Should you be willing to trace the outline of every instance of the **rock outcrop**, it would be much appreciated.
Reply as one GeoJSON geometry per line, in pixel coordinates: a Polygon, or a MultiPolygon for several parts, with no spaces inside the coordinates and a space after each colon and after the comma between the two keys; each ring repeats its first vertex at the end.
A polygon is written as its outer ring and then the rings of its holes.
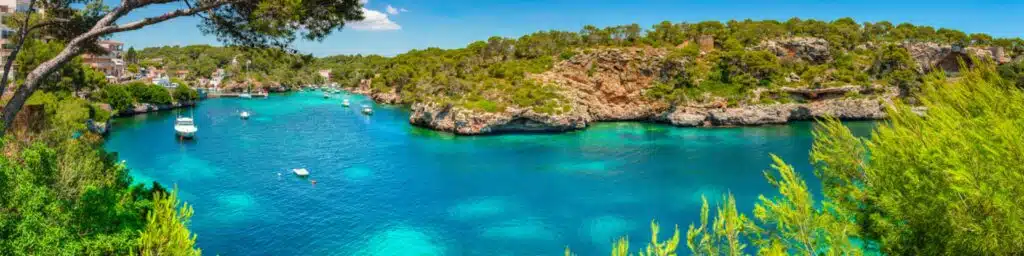
{"type": "Polygon", "coordinates": [[[971,57],[987,60],[1002,64],[1011,61],[1004,51],[1001,47],[964,47],[953,45],[946,45],[930,42],[916,42],[912,43],[908,42],[903,44],[904,47],[918,65],[918,72],[928,72],[936,70],[941,70],[950,73],[959,72],[961,59],[969,67],[973,65],[971,57]]]}
{"type": "MultiPolygon", "coordinates": [[[[450,105],[431,103],[414,103],[411,108],[410,123],[438,130],[467,135],[514,132],[559,132],[586,128],[591,122],[606,121],[639,121],[660,122],[685,127],[737,126],[776,124],[832,116],[846,120],[871,120],[885,118],[885,105],[898,94],[895,88],[865,88],[854,86],[820,89],[784,88],[778,92],[799,99],[808,99],[809,103],[763,104],[751,104],[727,108],[722,104],[692,105],[673,105],[649,100],[643,93],[668,69],[682,68],[676,63],[665,61],[666,51],[658,49],[619,48],[601,50],[576,55],[571,59],[559,62],[550,70],[544,73],[531,75],[531,79],[544,83],[558,86],[566,104],[572,107],[570,111],[558,114],[537,113],[529,109],[510,107],[500,112],[482,112],[450,105]],[[839,97],[849,92],[875,96],[853,99],[839,97]]],[[[369,91],[369,81],[359,86],[369,91]]],[[[374,99],[382,97],[371,94],[374,99]]]]}
{"type": "Polygon", "coordinates": [[[132,108],[120,112],[113,115],[116,117],[121,117],[135,115],[139,114],[159,111],[172,109],[186,107],[194,106],[197,102],[193,102],[189,102],[173,103],[171,104],[161,105],[146,103],[142,103],[134,104],[132,108]]]}
{"type": "Polygon", "coordinates": [[[503,112],[495,113],[481,112],[453,106],[433,103],[414,103],[412,107],[412,113],[409,119],[411,124],[429,127],[433,129],[461,134],[480,134],[514,132],[558,132],[586,128],[586,121],[577,116],[563,115],[552,115],[540,114],[527,109],[508,108],[503,112]]]}
{"type": "Polygon", "coordinates": [[[531,76],[532,79],[548,84],[559,86],[566,101],[572,108],[572,113],[587,121],[598,120],[616,121],[633,120],[643,120],[666,110],[667,106],[653,102],[645,97],[644,92],[661,73],[665,65],[674,65],[670,63],[663,63],[667,51],[659,49],[625,48],[601,50],[587,54],[579,54],[568,60],[559,63],[549,71],[531,76]]]}
{"type": "Polygon", "coordinates": [[[766,40],[762,42],[754,48],[760,50],[765,50],[773,53],[780,58],[797,58],[815,64],[822,64],[831,60],[832,56],[829,49],[828,41],[820,38],[810,37],[794,37],[785,39],[771,40],[766,40]]]}

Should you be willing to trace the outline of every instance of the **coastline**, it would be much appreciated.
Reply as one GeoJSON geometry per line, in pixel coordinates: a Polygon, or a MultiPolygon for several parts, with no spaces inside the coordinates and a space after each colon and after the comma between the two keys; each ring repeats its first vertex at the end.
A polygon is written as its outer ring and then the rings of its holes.
{"type": "Polygon", "coordinates": [[[191,107],[197,105],[199,100],[194,101],[178,102],[170,104],[159,105],[155,104],[145,103],[135,104],[132,108],[127,110],[121,111],[113,115],[112,114],[112,118],[125,117],[141,114],[155,112],[191,107]]]}
{"type": "Polygon", "coordinates": [[[783,125],[793,122],[814,120],[827,117],[833,117],[843,121],[858,121],[883,120],[887,118],[885,110],[891,103],[896,93],[895,88],[884,89],[882,98],[841,99],[827,99],[804,103],[790,103],[758,104],[730,107],[690,106],[672,106],[653,104],[633,104],[629,107],[622,108],[611,114],[590,113],[585,111],[572,111],[560,115],[539,113],[530,109],[508,108],[502,112],[483,112],[450,105],[417,102],[410,104],[402,104],[394,93],[371,92],[370,90],[357,88],[343,88],[348,92],[366,96],[378,104],[395,105],[405,105],[410,110],[409,123],[415,126],[466,136],[500,134],[545,133],[558,133],[583,130],[595,123],[627,121],[666,124],[678,127],[721,128],[748,126],[783,125]]]}

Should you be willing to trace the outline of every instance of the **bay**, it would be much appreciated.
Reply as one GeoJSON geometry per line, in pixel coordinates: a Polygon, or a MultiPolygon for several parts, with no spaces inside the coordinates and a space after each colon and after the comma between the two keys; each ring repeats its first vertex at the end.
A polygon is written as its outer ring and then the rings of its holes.
{"type": "MultiPolygon", "coordinates": [[[[761,173],[770,166],[772,153],[793,164],[816,194],[820,189],[808,161],[814,123],[805,121],[782,126],[704,129],[640,123],[600,123],[581,131],[556,134],[477,136],[456,136],[408,125],[408,112],[400,107],[376,105],[373,116],[361,115],[357,106],[374,103],[362,96],[350,95],[324,99],[319,92],[275,94],[267,99],[208,99],[192,110],[156,113],[118,119],[105,147],[127,163],[135,182],[177,186],[181,198],[196,208],[190,227],[206,255],[560,255],[566,245],[579,255],[607,255],[613,239],[628,234],[633,248],[641,248],[649,240],[649,222],[655,218],[663,227],[662,236],[667,238],[675,224],[683,230],[698,219],[702,194],[713,203],[724,193],[734,193],[741,211],[750,212],[758,194],[775,195],[761,173]],[[174,137],[172,126],[176,115],[193,115],[199,128],[195,141],[180,141],[174,137]],[[312,174],[305,180],[289,173],[290,168],[307,168],[312,174]],[[241,110],[252,112],[252,118],[244,121],[237,116],[241,110]],[[351,98],[352,108],[341,106],[341,97],[351,98]]],[[[867,136],[874,122],[847,122],[858,136],[867,136]]]]}

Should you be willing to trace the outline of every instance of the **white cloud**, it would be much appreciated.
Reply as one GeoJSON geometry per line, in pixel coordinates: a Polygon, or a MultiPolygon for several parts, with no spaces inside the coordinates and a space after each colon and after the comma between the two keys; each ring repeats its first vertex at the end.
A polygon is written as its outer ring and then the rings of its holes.
{"type": "Polygon", "coordinates": [[[388,18],[388,15],[379,11],[362,8],[364,20],[350,23],[349,27],[355,30],[374,31],[379,31],[400,30],[401,26],[388,18]]]}
{"type": "Polygon", "coordinates": [[[386,7],[386,12],[389,14],[393,15],[397,15],[402,12],[407,12],[408,10],[404,8],[396,8],[389,4],[386,7]]]}
{"type": "Polygon", "coordinates": [[[359,0],[359,3],[364,6],[369,3],[367,2],[370,0],[359,0]]]}

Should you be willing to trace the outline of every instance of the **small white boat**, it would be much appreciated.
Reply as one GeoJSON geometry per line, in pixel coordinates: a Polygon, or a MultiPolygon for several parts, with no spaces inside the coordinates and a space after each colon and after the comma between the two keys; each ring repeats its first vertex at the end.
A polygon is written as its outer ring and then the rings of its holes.
{"type": "Polygon", "coordinates": [[[372,115],[373,111],[373,109],[368,105],[364,105],[363,104],[361,113],[368,115],[372,115]]]}
{"type": "Polygon", "coordinates": [[[323,98],[325,98],[325,99],[330,97],[330,96],[329,92],[324,92],[323,94],[323,98]]]}
{"type": "Polygon", "coordinates": [[[250,116],[249,112],[245,111],[243,111],[240,113],[240,117],[243,119],[248,119],[250,116]]]}
{"type": "Polygon", "coordinates": [[[309,175],[309,171],[307,169],[303,168],[295,168],[297,169],[292,169],[293,173],[298,176],[302,177],[306,177],[309,175]]]}
{"type": "Polygon", "coordinates": [[[243,98],[252,98],[252,95],[250,93],[246,92],[238,95],[240,96],[238,97],[243,98]]]}
{"type": "Polygon", "coordinates": [[[350,102],[349,99],[343,99],[342,104],[344,107],[348,107],[350,106],[350,102]]]}
{"type": "Polygon", "coordinates": [[[175,121],[174,128],[177,136],[181,138],[185,138],[189,139],[193,138],[198,130],[195,124],[193,119],[188,117],[178,117],[175,121]]]}

